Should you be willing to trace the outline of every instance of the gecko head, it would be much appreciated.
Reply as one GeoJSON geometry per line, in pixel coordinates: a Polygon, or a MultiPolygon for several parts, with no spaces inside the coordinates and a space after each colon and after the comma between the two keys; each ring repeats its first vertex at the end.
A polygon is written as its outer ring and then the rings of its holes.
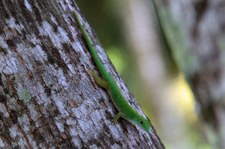
{"type": "Polygon", "coordinates": [[[148,133],[150,129],[151,125],[149,119],[144,117],[140,115],[138,115],[133,121],[133,122],[144,130],[148,133]]]}

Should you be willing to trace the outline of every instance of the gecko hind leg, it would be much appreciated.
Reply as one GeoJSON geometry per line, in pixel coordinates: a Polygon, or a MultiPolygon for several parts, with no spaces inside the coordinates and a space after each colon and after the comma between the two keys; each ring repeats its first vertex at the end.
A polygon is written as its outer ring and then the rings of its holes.
{"type": "Polygon", "coordinates": [[[118,112],[112,120],[112,121],[114,124],[118,123],[118,119],[121,117],[124,118],[124,114],[120,112],[118,112]]]}
{"type": "Polygon", "coordinates": [[[109,87],[108,82],[98,76],[94,71],[90,71],[91,76],[92,76],[97,84],[102,87],[106,89],[110,88],[109,87]]]}

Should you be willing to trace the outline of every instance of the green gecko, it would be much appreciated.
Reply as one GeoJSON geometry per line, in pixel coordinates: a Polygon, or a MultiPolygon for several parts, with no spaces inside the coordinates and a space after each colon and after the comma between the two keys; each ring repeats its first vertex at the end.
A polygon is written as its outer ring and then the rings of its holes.
{"type": "Polygon", "coordinates": [[[113,103],[119,112],[116,115],[113,119],[113,123],[117,123],[117,120],[121,117],[127,120],[133,124],[135,124],[143,129],[147,132],[151,131],[150,130],[151,125],[149,120],[135,111],[129,104],[125,99],[116,83],[112,77],[106,69],[100,59],[85,29],[81,23],[77,14],[74,11],[74,15],[76,19],[81,30],[83,36],[86,42],[90,52],[99,71],[103,78],[100,78],[97,74],[92,71],[91,74],[98,85],[106,89],[107,89],[108,92],[113,102],[113,103]]]}

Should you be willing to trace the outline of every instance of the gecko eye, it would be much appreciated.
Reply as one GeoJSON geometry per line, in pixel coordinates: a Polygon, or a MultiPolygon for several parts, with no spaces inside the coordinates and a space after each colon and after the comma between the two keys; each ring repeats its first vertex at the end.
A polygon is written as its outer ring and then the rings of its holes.
{"type": "Polygon", "coordinates": [[[143,121],[140,121],[140,124],[143,124],[143,121]]]}

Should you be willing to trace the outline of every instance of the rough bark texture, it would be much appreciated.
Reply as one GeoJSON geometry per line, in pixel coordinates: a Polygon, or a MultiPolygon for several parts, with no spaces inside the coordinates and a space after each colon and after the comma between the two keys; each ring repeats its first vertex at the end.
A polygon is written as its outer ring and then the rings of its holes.
{"type": "MultiPolygon", "coordinates": [[[[36,1],[28,0],[21,1],[11,0],[0,1],[0,148],[142,148],[159,149],[164,148],[153,127],[148,134],[124,120],[119,120],[119,123],[115,125],[110,121],[117,111],[105,91],[98,87],[88,72],[88,68],[95,69],[95,66],[89,53],[85,42],[80,32],[76,22],[71,12],[78,9],[74,2],[65,0],[40,0],[36,1]]],[[[129,92],[121,79],[117,74],[100,45],[96,42],[96,47],[101,58],[106,67],[115,78],[125,96],[129,100],[130,104],[134,107],[141,113],[142,111],[133,97],[129,92]]],[[[89,26],[85,24],[93,40],[96,41],[89,26]]]]}
{"type": "Polygon", "coordinates": [[[224,51],[225,47],[225,19],[224,15],[225,9],[225,0],[184,0],[180,1],[166,0],[161,0],[156,2],[160,11],[160,15],[167,37],[173,50],[173,52],[178,64],[184,73],[194,93],[197,104],[197,111],[201,119],[208,127],[204,128],[208,138],[215,148],[225,148],[225,75],[225,55],[224,51]]]}

